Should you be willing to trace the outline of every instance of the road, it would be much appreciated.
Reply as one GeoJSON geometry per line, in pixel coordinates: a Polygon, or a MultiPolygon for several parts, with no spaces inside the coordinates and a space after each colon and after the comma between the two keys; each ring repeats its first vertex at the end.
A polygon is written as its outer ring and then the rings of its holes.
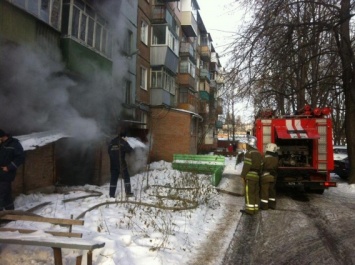
{"type": "Polygon", "coordinates": [[[278,194],[277,210],[262,211],[254,217],[242,214],[221,265],[264,264],[331,264],[355,264],[355,189],[348,189],[349,185],[336,176],[332,178],[338,182],[338,187],[326,190],[323,195],[299,193],[288,191],[278,194]]]}

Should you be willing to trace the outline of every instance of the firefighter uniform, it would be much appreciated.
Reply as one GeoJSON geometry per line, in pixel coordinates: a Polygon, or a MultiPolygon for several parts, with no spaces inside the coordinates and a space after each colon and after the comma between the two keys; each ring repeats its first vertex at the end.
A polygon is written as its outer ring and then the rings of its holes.
{"type": "Polygon", "coordinates": [[[252,215],[257,213],[259,209],[260,195],[259,175],[261,170],[262,164],[262,155],[257,149],[250,145],[247,145],[247,151],[245,155],[243,168],[242,171],[241,176],[245,181],[245,209],[241,211],[252,215]]]}
{"type": "MultiPolygon", "coordinates": [[[[262,210],[266,210],[270,208],[275,210],[276,206],[276,190],[275,188],[277,175],[278,161],[277,147],[275,144],[276,148],[272,151],[266,151],[263,160],[263,168],[260,181],[261,187],[260,193],[261,201],[261,206],[260,204],[262,210]]],[[[266,149],[268,150],[268,145],[266,149]]]]}

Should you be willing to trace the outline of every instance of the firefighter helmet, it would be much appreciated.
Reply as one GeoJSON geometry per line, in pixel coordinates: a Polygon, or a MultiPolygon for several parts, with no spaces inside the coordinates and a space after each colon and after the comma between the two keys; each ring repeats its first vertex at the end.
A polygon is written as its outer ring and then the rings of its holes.
{"type": "Polygon", "coordinates": [[[278,149],[277,145],[273,143],[268,143],[266,146],[266,151],[267,151],[271,152],[276,153],[278,149]]]}
{"type": "Polygon", "coordinates": [[[254,148],[256,148],[256,144],[257,140],[256,137],[252,136],[248,136],[247,143],[248,145],[254,148]]]}

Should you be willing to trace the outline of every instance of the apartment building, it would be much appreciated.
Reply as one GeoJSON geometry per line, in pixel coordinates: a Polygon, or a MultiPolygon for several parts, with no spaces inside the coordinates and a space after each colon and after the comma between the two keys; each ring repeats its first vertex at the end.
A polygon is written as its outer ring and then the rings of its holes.
{"type": "Polygon", "coordinates": [[[58,183],[67,185],[102,184],[110,178],[106,142],[120,130],[127,130],[131,136],[138,137],[149,144],[149,161],[165,160],[171,162],[175,153],[197,153],[210,151],[217,146],[217,116],[222,113],[221,103],[218,93],[223,84],[219,59],[212,43],[212,37],[208,32],[199,13],[199,6],[197,0],[170,1],[166,0],[125,0],[119,1],[97,0],[0,0],[0,85],[2,109],[6,109],[6,115],[0,115],[0,126],[14,135],[20,135],[53,130],[63,130],[69,136],[27,153],[26,165],[19,171],[15,187],[15,192],[23,192],[58,183]]]}
{"type": "Polygon", "coordinates": [[[137,3],[139,7],[138,16],[138,47],[141,52],[137,61],[137,69],[140,69],[137,84],[137,99],[139,103],[147,103],[149,110],[146,114],[150,137],[151,148],[150,157],[152,161],[161,160],[171,161],[175,153],[195,153],[211,151],[217,146],[217,120],[218,114],[222,114],[221,109],[221,101],[217,99],[217,93],[221,85],[220,70],[221,66],[217,54],[212,45],[212,39],[205,26],[199,12],[199,6],[197,0],[182,0],[178,1],[158,0],[141,0],[137,3]],[[142,85],[147,84],[147,89],[142,85]]]}
{"type": "Polygon", "coordinates": [[[109,169],[107,153],[107,141],[117,134],[118,127],[134,127],[135,121],[136,56],[137,44],[137,1],[51,0],[0,0],[0,99],[2,111],[0,118],[0,127],[13,135],[26,135],[41,132],[63,131],[67,137],[33,150],[26,151],[27,158],[25,164],[19,171],[14,186],[15,193],[24,192],[60,183],[65,185],[104,184],[109,178],[109,169]]]}

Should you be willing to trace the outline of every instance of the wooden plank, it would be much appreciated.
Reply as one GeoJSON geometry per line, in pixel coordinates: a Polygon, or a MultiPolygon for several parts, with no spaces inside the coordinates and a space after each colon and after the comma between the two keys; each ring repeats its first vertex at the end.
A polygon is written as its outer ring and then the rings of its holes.
{"type": "Polygon", "coordinates": [[[88,251],[87,256],[87,265],[92,265],[92,251],[88,251]]]}
{"type": "Polygon", "coordinates": [[[77,255],[76,261],[76,265],[81,265],[82,263],[82,255],[78,256],[77,255]]]}
{"type": "Polygon", "coordinates": [[[27,245],[38,246],[57,248],[77,249],[84,250],[92,250],[104,247],[106,243],[96,242],[85,239],[73,239],[69,241],[68,238],[54,237],[56,238],[47,238],[45,237],[37,239],[33,237],[26,237],[26,236],[19,238],[13,238],[10,236],[4,236],[0,234],[0,243],[9,244],[27,245]]]}
{"type": "MultiPolygon", "coordinates": [[[[80,238],[82,237],[82,233],[69,232],[53,231],[43,231],[46,233],[51,234],[54,236],[72,237],[80,238]]],[[[8,231],[12,232],[17,231],[20,233],[32,233],[37,231],[39,230],[24,229],[12,228],[2,227],[1,226],[0,231],[8,231]]]]}
{"type": "Polygon", "coordinates": [[[53,249],[54,257],[54,264],[57,265],[62,265],[62,253],[60,248],[51,248],[53,249]]]}
{"type": "Polygon", "coordinates": [[[5,216],[1,216],[0,219],[4,220],[21,221],[25,221],[42,222],[46,222],[54,224],[63,225],[83,225],[84,223],[84,221],[82,220],[70,219],[52,218],[35,216],[17,215],[3,215],[5,216]]]}

